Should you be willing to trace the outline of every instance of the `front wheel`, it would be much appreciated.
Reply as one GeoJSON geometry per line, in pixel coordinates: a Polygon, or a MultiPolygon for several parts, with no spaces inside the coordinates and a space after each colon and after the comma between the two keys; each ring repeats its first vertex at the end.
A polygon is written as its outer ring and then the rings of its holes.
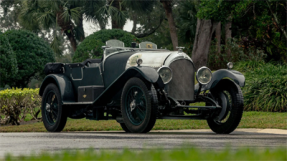
{"type": "Polygon", "coordinates": [[[243,111],[243,97],[242,92],[240,88],[237,84],[230,80],[225,79],[219,82],[217,86],[215,88],[211,90],[211,93],[214,98],[222,108],[214,112],[214,113],[207,121],[208,124],[212,131],[213,131],[218,134],[228,134],[232,132],[236,129],[240,122],[242,117],[243,111]]]}
{"type": "Polygon", "coordinates": [[[51,83],[52,84],[47,85],[44,91],[42,99],[42,104],[41,109],[42,113],[42,117],[45,128],[50,132],[58,132],[62,131],[65,126],[67,119],[67,115],[63,107],[62,106],[62,101],[60,93],[58,88],[55,84],[51,83]]]}
{"type": "Polygon", "coordinates": [[[145,133],[150,131],[153,127],[156,121],[157,107],[158,103],[156,91],[152,85],[150,90],[149,90],[146,85],[141,79],[137,78],[130,78],[132,79],[128,80],[123,89],[122,95],[121,98],[121,111],[125,127],[128,129],[124,131],[128,131],[134,133],[145,133]]]}

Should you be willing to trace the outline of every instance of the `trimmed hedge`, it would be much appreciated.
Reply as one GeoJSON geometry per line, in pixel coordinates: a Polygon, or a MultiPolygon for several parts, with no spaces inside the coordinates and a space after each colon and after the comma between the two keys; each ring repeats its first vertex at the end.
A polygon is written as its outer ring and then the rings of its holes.
{"type": "MultiPolygon", "coordinates": [[[[43,74],[40,76],[44,76],[43,70],[46,63],[50,62],[54,62],[54,52],[50,47],[48,43],[34,33],[30,31],[24,30],[9,30],[0,35],[0,37],[5,36],[9,42],[11,49],[16,56],[17,64],[17,70],[18,70],[17,74],[11,76],[2,84],[6,84],[11,87],[26,88],[30,80],[34,77],[36,73],[43,74]]],[[[12,63],[8,61],[7,64],[12,63]]]]}
{"type": "Polygon", "coordinates": [[[105,42],[112,39],[116,39],[124,42],[126,47],[131,47],[131,42],[137,42],[140,40],[130,33],[122,30],[120,29],[109,29],[107,30],[101,30],[92,34],[85,38],[85,40],[78,46],[74,56],[73,57],[73,62],[81,62],[89,58],[101,58],[103,53],[103,49],[100,47],[105,46],[105,42]]]}
{"type": "Polygon", "coordinates": [[[0,117],[0,124],[7,125],[5,124],[19,125],[19,123],[21,119],[25,119],[26,115],[29,114],[34,118],[32,119],[38,119],[38,117],[37,117],[40,112],[41,101],[41,97],[39,95],[39,88],[37,89],[26,89],[28,88],[21,89],[15,88],[17,89],[8,89],[0,91],[0,113],[4,114],[6,116],[3,118],[0,117]]]}
{"type": "Polygon", "coordinates": [[[1,31],[0,33],[0,87],[4,87],[18,72],[18,66],[17,62],[16,55],[13,51],[8,39],[1,31]]]}

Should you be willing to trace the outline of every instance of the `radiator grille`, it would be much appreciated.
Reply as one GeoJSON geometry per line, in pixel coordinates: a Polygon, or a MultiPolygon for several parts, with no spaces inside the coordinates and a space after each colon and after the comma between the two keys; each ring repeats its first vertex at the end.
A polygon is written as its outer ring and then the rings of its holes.
{"type": "Polygon", "coordinates": [[[167,86],[168,95],[180,101],[190,101],[194,100],[194,75],[195,75],[194,71],[194,67],[191,61],[184,59],[180,59],[175,61],[170,64],[170,68],[172,69],[173,75],[172,81],[168,83],[167,86]]]}

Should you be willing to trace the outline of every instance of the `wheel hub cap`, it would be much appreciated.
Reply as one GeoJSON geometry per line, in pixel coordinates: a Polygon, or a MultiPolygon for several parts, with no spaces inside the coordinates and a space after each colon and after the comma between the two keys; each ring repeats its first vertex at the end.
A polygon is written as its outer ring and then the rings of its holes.
{"type": "Polygon", "coordinates": [[[133,111],[136,107],[136,100],[133,100],[130,104],[131,111],[133,111]]]}
{"type": "Polygon", "coordinates": [[[49,104],[47,102],[46,105],[46,110],[47,112],[51,112],[51,108],[49,104]]]}

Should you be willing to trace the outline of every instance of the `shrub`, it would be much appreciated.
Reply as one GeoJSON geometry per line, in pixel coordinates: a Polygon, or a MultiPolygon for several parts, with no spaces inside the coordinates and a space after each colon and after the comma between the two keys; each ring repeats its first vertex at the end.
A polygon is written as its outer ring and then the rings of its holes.
{"type": "Polygon", "coordinates": [[[131,42],[137,42],[138,40],[135,36],[125,31],[118,29],[114,29],[110,30],[101,30],[90,35],[91,36],[86,37],[84,41],[78,46],[74,56],[73,57],[73,62],[81,62],[89,58],[101,58],[102,56],[103,51],[102,46],[105,46],[105,42],[111,39],[116,39],[120,40],[124,42],[126,47],[131,47],[131,42]]]}
{"type": "Polygon", "coordinates": [[[262,60],[257,60],[259,61],[253,60],[249,60],[247,61],[237,62],[233,65],[235,65],[235,69],[240,71],[243,72],[247,72],[251,70],[255,70],[254,69],[263,67],[265,64],[266,63],[262,60]]]}
{"type": "Polygon", "coordinates": [[[16,55],[13,51],[9,42],[9,41],[5,35],[1,32],[0,33],[0,87],[3,87],[10,81],[11,77],[15,76],[17,74],[18,70],[16,55]]]}
{"type": "Polygon", "coordinates": [[[259,62],[259,63],[263,62],[266,55],[261,50],[253,49],[255,48],[250,48],[246,51],[239,45],[240,43],[237,39],[233,38],[234,39],[230,39],[227,43],[227,45],[221,45],[221,53],[218,53],[216,49],[216,41],[213,41],[210,48],[208,62],[208,67],[214,70],[225,68],[228,67],[225,65],[229,62],[238,62],[245,61],[249,63],[254,62],[259,62]],[[226,55],[228,50],[230,50],[231,54],[230,56],[226,55]]]}
{"type": "Polygon", "coordinates": [[[16,55],[16,57],[18,65],[18,74],[9,79],[8,85],[12,87],[20,87],[22,88],[27,87],[28,83],[35,74],[40,72],[43,73],[44,65],[49,62],[53,62],[54,60],[54,54],[48,43],[47,43],[42,39],[40,38],[35,34],[29,31],[23,30],[8,30],[2,35],[5,35],[9,41],[10,44],[13,51],[16,55]]]}
{"type": "Polygon", "coordinates": [[[19,89],[15,88],[17,89],[8,89],[0,91],[0,113],[4,114],[5,116],[3,120],[3,118],[1,119],[0,117],[0,124],[7,124],[18,125],[21,119],[25,119],[27,113],[29,113],[33,118],[34,119],[38,119],[38,114],[40,113],[40,109],[37,108],[41,106],[41,98],[39,95],[39,89],[29,89],[25,88],[23,89],[19,89]],[[22,118],[19,117],[22,116],[22,118]]]}
{"type": "Polygon", "coordinates": [[[245,110],[250,111],[263,111],[282,112],[286,112],[287,110],[287,66],[285,65],[276,65],[269,63],[261,65],[255,65],[258,67],[251,67],[254,69],[245,72],[246,81],[246,85],[243,89],[244,98],[245,106],[245,110]]]}

